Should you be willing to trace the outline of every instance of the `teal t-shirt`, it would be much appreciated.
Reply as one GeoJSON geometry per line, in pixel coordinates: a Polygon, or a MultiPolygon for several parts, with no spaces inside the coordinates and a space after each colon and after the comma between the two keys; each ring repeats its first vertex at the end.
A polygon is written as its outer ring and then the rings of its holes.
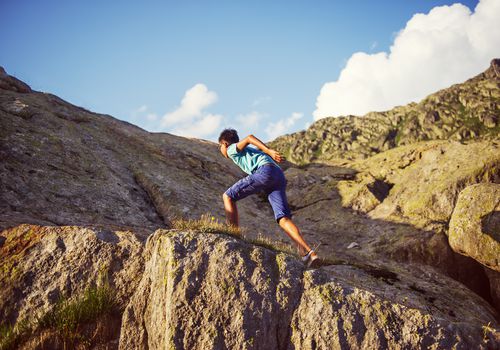
{"type": "Polygon", "coordinates": [[[255,172],[258,168],[264,164],[269,163],[277,164],[270,156],[259,150],[248,146],[239,152],[237,151],[236,147],[236,143],[232,143],[227,149],[227,153],[230,159],[242,169],[245,173],[251,174],[255,172]]]}

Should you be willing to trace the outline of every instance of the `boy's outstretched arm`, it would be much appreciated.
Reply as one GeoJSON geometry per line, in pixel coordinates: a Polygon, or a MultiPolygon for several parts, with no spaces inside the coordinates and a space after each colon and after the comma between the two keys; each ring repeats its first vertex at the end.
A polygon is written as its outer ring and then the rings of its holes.
{"type": "Polygon", "coordinates": [[[275,160],[275,161],[280,162],[284,161],[286,159],[279,152],[269,148],[261,141],[256,137],[253,135],[249,135],[237,143],[236,147],[238,151],[240,151],[244,149],[248,144],[251,144],[255,146],[275,160]]]}

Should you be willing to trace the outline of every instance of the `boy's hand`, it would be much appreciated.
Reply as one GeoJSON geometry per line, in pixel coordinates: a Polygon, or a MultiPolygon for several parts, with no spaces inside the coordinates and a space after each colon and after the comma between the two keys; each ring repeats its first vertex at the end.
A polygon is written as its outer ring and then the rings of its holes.
{"type": "Polygon", "coordinates": [[[281,155],[278,151],[271,149],[269,149],[268,154],[274,160],[279,163],[285,160],[285,157],[281,155]]]}

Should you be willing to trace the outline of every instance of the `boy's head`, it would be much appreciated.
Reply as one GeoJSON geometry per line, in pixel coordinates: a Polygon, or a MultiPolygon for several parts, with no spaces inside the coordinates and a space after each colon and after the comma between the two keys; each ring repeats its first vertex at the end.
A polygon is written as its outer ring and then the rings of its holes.
{"type": "Polygon", "coordinates": [[[219,144],[219,148],[222,154],[227,158],[227,147],[232,144],[235,143],[239,142],[239,137],[236,130],[229,128],[228,129],[224,129],[221,133],[218,140],[219,144]]]}
{"type": "Polygon", "coordinates": [[[232,129],[233,128],[229,128],[223,130],[220,135],[218,141],[220,143],[223,141],[225,141],[229,147],[230,143],[231,144],[239,142],[239,137],[236,130],[232,129]]]}

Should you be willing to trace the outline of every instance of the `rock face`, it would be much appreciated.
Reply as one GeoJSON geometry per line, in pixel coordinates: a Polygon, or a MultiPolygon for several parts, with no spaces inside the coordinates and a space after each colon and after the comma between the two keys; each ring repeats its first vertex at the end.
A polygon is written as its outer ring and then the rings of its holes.
{"type": "MultiPolygon", "coordinates": [[[[436,267],[448,275],[458,279],[489,300],[497,295],[494,274],[482,271],[479,265],[451,253],[447,243],[448,227],[452,227],[450,220],[454,211],[460,192],[469,185],[480,186],[491,189],[500,183],[500,155],[498,142],[485,140],[463,145],[454,141],[428,141],[400,147],[378,154],[370,158],[354,162],[350,165],[359,171],[354,178],[338,182],[337,188],[342,199],[342,205],[367,214],[372,220],[408,224],[423,231],[410,233],[411,229],[407,227],[404,234],[395,234],[403,228],[399,227],[384,241],[380,235],[374,245],[377,251],[399,261],[419,261],[436,267]],[[465,270],[459,271],[454,270],[459,266],[465,270]]],[[[468,216],[463,222],[464,226],[473,225],[478,220],[468,216]]],[[[472,230],[468,235],[475,236],[469,241],[479,245],[477,231],[472,230]]],[[[482,263],[477,257],[482,253],[465,254],[482,263]]],[[[489,254],[498,260],[498,251],[489,253],[485,251],[481,254],[489,254]]],[[[491,197],[493,193],[485,196],[484,201],[489,202],[494,201],[491,197]]],[[[456,248],[459,244],[451,245],[455,252],[464,253],[456,248]]],[[[476,196],[478,203],[483,201],[483,194],[476,196]]],[[[494,218],[486,221],[492,226],[496,222],[494,218]]],[[[499,228],[490,227],[492,233],[499,228]]]]}
{"type": "Polygon", "coordinates": [[[221,349],[225,348],[254,349],[373,348],[465,348],[485,346],[482,329],[477,326],[476,316],[484,323],[495,323],[493,311],[486,303],[459,284],[449,279],[443,280],[430,270],[422,270],[425,274],[416,288],[409,274],[401,276],[393,272],[361,266],[332,265],[318,270],[305,270],[302,264],[291,256],[246,243],[228,236],[159,230],[149,238],[146,248],[147,261],[142,280],[124,313],[120,342],[120,349],[157,349],[161,348],[192,349],[221,349]]]}
{"type": "Polygon", "coordinates": [[[500,310],[500,214],[500,185],[496,183],[480,183],[468,187],[461,191],[458,197],[457,203],[450,221],[448,235],[449,242],[454,251],[472,258],[484,265],[485,272],[489,279],[491,295],[494,305],[500,310]]]}
{"type": "Polygon", "coordinates": [[[483,141],[464,145],[453,141],[429,141],[396,148],[351,165],[359,171],[355,179],[339,182],[339,190],[343,198],[344,205],[369,214],[371,218],[410,223],[415,226],[423,229],[434,230],[445,233],[459,193],[467,186],[480,182],[500,182],[500,144],[496,141],[483,141]]]}
{"type": "Polygon", "coordinates": [[[120,306],[126,305],[134,286],[138,283],[143,267],[142,249],[144,244],[130,231],[114,231],[71,226],[59,227],[30,225],[24,224],[1,232],[4,241],[0,249],[0,311],[2,323],[13,323],[27,318],[31,319],[36,315],[40,315],[48,310],[63,296],[79,294],[87,287],[96,281],[99,274],[105,274],[115,291],[115,299],[120,306]]]}
{"type": "MultiPolygon", "coordinates": [[[[106,115],[94,113],[71,104],[51,94],[31,91],[15,78],[7,75],[2,68],[0,81],[0,229],[23,223],[47,225],[100,225],[104,227],[116,227],[149,233],[160,227],[170,227],[170,220],[178,216],[196,218],[206,212],[223,219],[222,192],[244,175],[239,169],[221,155],[214,143],[202,140],[188,139],[164,133],[150,133],[135,126],[106,115]]],[[[274,220],[263,211],[256,209],[258,201],[253,197],[240,204],[242,224],[256,228],[256,232],[268,226],[273,226],[274,220]]]]}
{"type": "MultiPolygon", "coordinates": [[[[316,270],[307,270],[296,257],[226,235],[174,230],[158,230],[148,238],[146,246],[130,232],[105,232],[95,228],[23,225],[2,232],[6,239],[0,250],[2,258],[2,271],[11,271],[7,276],[2,276],[1,317],[16,321],[42,314],[55,305],[58,295],[65,294],[71,297],[96,280],[96,275],[104,266],[122,315],[115,315],[122,331],[110,335],[106,343],[94,343],[93,347],[129,349],[223,349],[227,348],[252,349],[375,348],[383,349],[432,347],[465,349],[472,348],[494,348],[499,340],[496,311],[478,296],[459,283],[425,267],[409,267],[393,270],[366,264],[331,264],[316,270]],[[16,265],[9,270],[4,266],[14,260],[16,265]],[[487,333],[481,328],[489,324],[487,333]]],[[[40,347],[39,333],[17,345],[28,349],[40,347]]],[[[64,342],[52,340],[49,347],[56,349],[64,348],[64,342]]]]}
{"type": "Polygon", "coordinates": [[[450,221],[450,226],[448,234],[450,245],[455,251],[473,258],[489,268],[498,272],[500,271],[500,223],[498,219],[498,215],[500,211],[500,184],[490,183],[482,183],[467,187],[460,193],[450,221]]]}
{"type": "Polygon", "coordinates": [[[26,84],[18,79],[7,74],[2,66],[1,68],[0,66],[0,89],[16,91],[17,92],[24,93],[28,93],[32,92],[31,88],[26,84]]]}
{"type": "Polygon", "coordinates": [[[460,141],[497,138],[500,128],[498,121],[500,116],[500,59],[493,59],[488,70],[461,84],[457,84],[433,94],[418,103],[412,103],[383,112],[372,112],[360,117],[354,116],[330,117],[318,120],[305,131],[279,137],[272,142],[272,146],[283,152],[289,160],[301,164],[317,160],[322,161],[338,159],[354,159],[365,158],[386,150],[399,146],[411,144],[419,141],[445,139],[460,141]]]}

